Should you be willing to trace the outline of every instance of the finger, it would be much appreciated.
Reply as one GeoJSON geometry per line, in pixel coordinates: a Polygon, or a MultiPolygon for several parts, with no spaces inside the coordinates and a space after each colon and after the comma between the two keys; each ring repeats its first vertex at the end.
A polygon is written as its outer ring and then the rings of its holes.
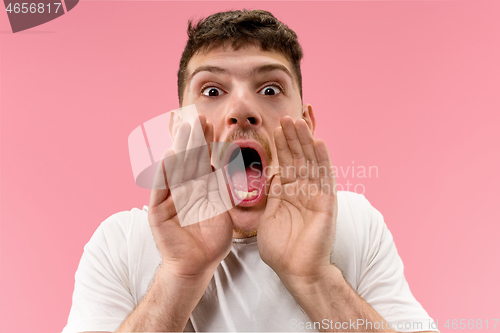
{"type": "Polygon", "coordinates": [[[150,223],[154,223],[151,225],[168,224],[181,225],[177,217],[177,212],[174,203],[173,197],[170,194],[167,199],[160,203],[157,209],[152,209],[155,207],[150,206],[149,211],[148,209],[148,214],[155,214],[155,219],[149,219],[150,223]]]}
{"type": "MultiPolygon", "coordinates": [[[[217,175],[217,171],[214,171],[208,175],[207,186],[207,198],[208,200],[219,212],[223,212],[228,210],[225,205],[222,198],[219,188],[219,185],[217,175]]],[[[221,171],[219,168],[219,172],[221,171]]]]}
{"type": "Polygon", "coordinates": [[[286,140],[282,127],[277,127],[274,132],[275,144],[277,151],[278,160],[281,171],[281,180],[283,184],[287,184],[296,180],[295,169],[293,163],[293,157],[286,140]]]}
{"type": "MultiPolygon", "coordinates": [[[[298,138],[294,122],[290,117],[286,116],[281,119],[281,123],[286,140],[292,154],[293,160],[293,164],[297,171],[301,170],[306,166],[304,153],[302,149],[302,146],[298,138]]],[[[297,172],[297,176],[300,176],[300,172],[297,172]]]]}
{"type": "Polygon", "coordinates": [[[191,130],[191,125],[187,122],[182,122],[179,126],[175,137],[173,142],[172,149],[176,156],[175,160],[169,173],[167,169],[167,178],[170,188],[182,182],[184,172],[184,168],[186,152],[187,147],[191,130]]]}
{"type": "Polygon", "coordinates": [[[212,155],[211,145],[214,141],[214,127],[212,123],[211,123],[207,120],[205,128],[205,139],[209,149],[209,153],[211,157],[212,155]]]}
{"type": "Polygon", "coordinates": [[[171,149],[165,152],[157,167],[150,196],[149,207],[155,207],[161,204],[168,196],[170,192],[167,179],[167,175],[175,161],[176,156],[171,149]]]}
{"type": "MultiPolygon", "coordinates": [[[[206,118],[202,115],[198,115],[195,120],[191,129],[189,140],[187,146],[185,160],[183,177],[183,181],[188,181],[193,179],[197,177],[197,173],[200,169],[200,163],[206,163],[206,161],[200,160],[202,152],[205,150],[206,145],[204,133],[206,122],[206,118]]],[[[202,170],[204,165],[202,164],[202,170]]]]}
{"type": "Polygon", "coordinates": [[[305,159],[312,162],[318,162],[317,159],[314,147],[314,139],[312,134],[307,124],[304,119],[300,119],[296,121],[295,126],[297,134],[305,159]]]}
{"type": "Polygon", "coordinates": [[[198,117],[198,119],[200,123],[201,127],[203,131],[204,132],[205,132],[206,122],[207,122],[206,117],[205,115],[199,114],[198,117]]]}
{"type": "Polygon", "coordinates": [[[188,122],[184,121],[179,124],[177,131],[173,141],[172,148],[176,154],[185,151],[188,143],[191,130],[191,126],[188,122]]]}
{"type": "Polygon", "coordinates": [[[197,142],[195,142],[196,145],[194,146],[201,146],[206,145],[206,135],[207,125],[207,121],[205,116],[200,114],[199,116],[198,114],[198,120],[201,127],[201,132],[199,133],[198,134],[196,138],[197,142]]]}
{"type": "Polygon", "coordinates": [[[192,148],[198,147],[206,144],[204,135],[204,131],[206,123],[206,117],[203,115],[198,115],[194,120],[191,130],[189,141],[187,147],[188,150],[192,148]]]}
{"type": "Polygon", "coordinates": [[[275,174],[271,178],[267,187],[267,191],[268,193],[266,207],[264,214],[267,217],[271,217],[275,215],[281,203],[282,199],[281,200],[282,192],[282,185],[279,174],[275,174]]]}
{"type": "Polygon", "coordinates": [[[329,152],[324,141],[320,139],[314,141],[314,146],[319,166],[319,177],[326,183],[331,185],[332,193],[336,193],[335,176],[333,172],[332,165],[330,157],[329,152]]]}
{"type": "Polygon", "coordinates": [[[324,166],[323,171],[328,171],[328,172],[324,172],[319,175],[325,176],[330,173],[329,172],[332,165],[330,157],[329,152],[324,141],[320,139],[314,141],[314,147],[317,159],[320,166],[324,166]]]}
{"type": "Polygon", "coordinates": [[[211,168],[214,170],[208,176],[207,185],[207,189],[208,193],[209,193],[217,191],[219,187],[216,175],[215,169],[211,168]]]}
{"type": "Polygon", "coordinates": [[[187,163],[195,165],[195,169],[193,174],[187,180],[197,179],[204,176],[208,175],[212,170],[212,166],[211,164],[209,150],[207,146],[203,146],[191,149],[199,154],[194,161],[188,161],[187,163]]]}
{"type": "Polygon", "coordinates": [[[188,162],[189,164],[194,163],[195,167],[194,173],[191,178],[193,179],[197,179],[206,175],[212,172],[212,167],[210,157],[210,143],[213,139],[213,125],[206,120],[204,115],[200,115],[200,122],[203,127],[203,144],[199,147],[193,149],[198,153],[197,160],[188,162]]]}
{"type": "Polygon", "coordinates": [[[205,124],[204,131],[204,137],[206,144],[203,148],[200,153],[200,160],[204,163],[202,172],[197,176],[199,177],[205,175],[211,172],[212,170],[211,159],[210,161],[212,151],[211,150],[211,145],[214,140],[214,128],[212,123],[207,120],[205,124]]]}
{"type": "Polygon", "coordinates": [[[305,171],[299,169],[299,174],[300,172],[302,177],[307,177],[311,180],[319,178],[318,167],[318,163],[315,151],[314,144],[314,139],[309,127],[303,118],[296,121],[295,125],[298,137],[302,147],[306,162],[306,166],[305,171]]]}

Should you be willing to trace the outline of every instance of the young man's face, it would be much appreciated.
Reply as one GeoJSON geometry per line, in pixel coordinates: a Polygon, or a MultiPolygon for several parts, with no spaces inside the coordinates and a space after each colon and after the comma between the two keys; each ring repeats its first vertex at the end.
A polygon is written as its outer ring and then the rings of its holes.
{"type": "MultiPolygon", "coordinates": [[[[206,116],[207,120],[214,125],[215,142],[229,141],[241,146],[246,170],[229,170],[229,188],[231,195],[243,201],[234,208],[229,211],[235,228],[247,232],[255,231],[266,205],[265,186],[265,176],[271,177],[270,167],[278,165],[273,133],[274,129],[280,126],[280,119],[288,114],[294,121],[304,116],[314,131],[314,118],[311,107],[302,104],[298,86],[289,61],[282,54],[272,51],[262,51],[260,47],[249,45],[236,51],[231,48],[218,48],[206,53],[193,55],[188,65],[186,85],[183,97],[183,106],[195,104],[198,112],[206,116]]],[[[233,237],[243,237],[243,234],[235,233],[233,237]]]]}

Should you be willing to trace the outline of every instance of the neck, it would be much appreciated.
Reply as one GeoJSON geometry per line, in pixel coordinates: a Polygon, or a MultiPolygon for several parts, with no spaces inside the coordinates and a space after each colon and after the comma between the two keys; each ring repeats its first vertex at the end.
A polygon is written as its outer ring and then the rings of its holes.
{"type": "Polygon", "coordinates": [[[239,229],[233,226],[233,238],[246,238],[251,237],[257,235],[257,230],[251,231],[250,232],[239,229]]]}

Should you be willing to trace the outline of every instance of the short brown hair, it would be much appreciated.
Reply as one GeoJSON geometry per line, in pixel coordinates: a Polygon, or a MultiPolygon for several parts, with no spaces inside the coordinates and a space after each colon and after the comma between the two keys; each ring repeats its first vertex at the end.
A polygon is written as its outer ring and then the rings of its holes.
{"type": "Polygon", "coordinates": [[[303,51],[298,41],[296,33],[277,19],[269,12],[262,10],[239,10],[216,13],[194,23],[190,20],[188,24],[188,40],[180,61],[178,73],[178,93],[179,103],[181,107],[184,92],[187,66],[192,56],[199,52],[207,52],[217,47],[229,45],[235,50],[250,44],[259,45],[263,51],[273,50],[283,54],[291,64],[298,85],[301,98],[302,98],[302,80],[300,62],[303,57],[303,51]]]}

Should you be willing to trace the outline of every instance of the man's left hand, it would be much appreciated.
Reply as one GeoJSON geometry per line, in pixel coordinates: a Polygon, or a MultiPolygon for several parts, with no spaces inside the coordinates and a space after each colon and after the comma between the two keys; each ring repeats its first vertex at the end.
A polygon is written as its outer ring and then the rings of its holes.
{"type": "Polygon", "coordinates": [[[261,218],[257,235],[259,252],[263,261],[273,269],[288,288],[307,283],[314,283],[326,277],[331,273],[330,254],[334,242],[337,213],[337,199],[335,187],[335,180],[328,151],[323,140],[315,140],[306,122],[302,118],[295,122],[289,117],[282,117],[281,126],[275,130],[274,135],[279,164],[279,172],[272,177],[266,190],[268,193],[266,209],[261,218]]]}

